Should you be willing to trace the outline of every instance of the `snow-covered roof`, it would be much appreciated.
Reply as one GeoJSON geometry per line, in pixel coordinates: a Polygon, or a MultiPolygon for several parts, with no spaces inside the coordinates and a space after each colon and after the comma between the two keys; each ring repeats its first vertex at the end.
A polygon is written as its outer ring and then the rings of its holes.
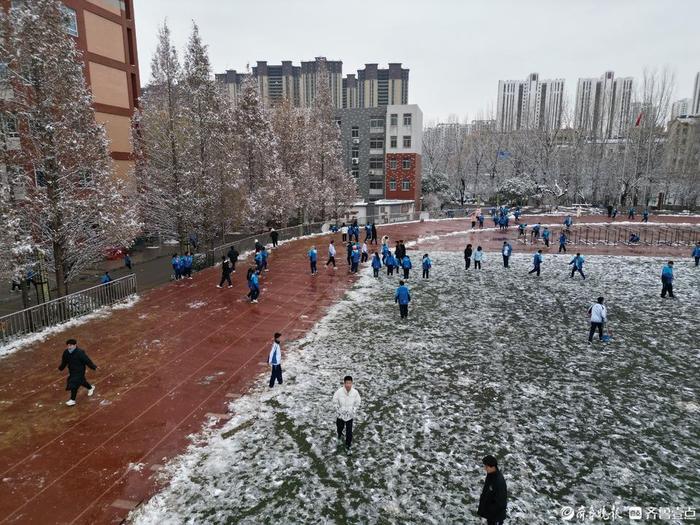
{"type": "Polygon", "coordinates": [[[384,205],[384,206],[388,205],[392,205],[405,204],[414,203],[414,201],[412,200],[387,199],[382,199],[374,202],[375,205],[384,205]]]}

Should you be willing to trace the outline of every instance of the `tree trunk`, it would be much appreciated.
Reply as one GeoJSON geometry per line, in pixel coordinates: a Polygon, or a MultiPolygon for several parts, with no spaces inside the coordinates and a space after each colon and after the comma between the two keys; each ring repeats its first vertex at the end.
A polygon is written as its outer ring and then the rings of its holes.
{"type": "Polygon", "coordinates": [[[65,280],[65,272],[64,265],[65,255],[63,246],[59,243],[53,241],[53,249],[55,272],[58,298],[67,295],[67,288],[65,280]]]}

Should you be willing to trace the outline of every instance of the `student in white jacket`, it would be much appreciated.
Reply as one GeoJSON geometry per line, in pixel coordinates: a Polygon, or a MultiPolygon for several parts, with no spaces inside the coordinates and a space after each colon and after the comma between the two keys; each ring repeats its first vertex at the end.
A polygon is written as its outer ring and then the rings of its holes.
{"type": "Polygon", "coordinates": [[[590,328],[588,341],[591,345],[592,343],[593,336],[597,328],[599,334],[599,338],[602,342],[603,336],[603,326],[607,319],[607,310],[604,304],[604,299],[602,296],[597,298],[597,303],[593,304],[589,309],[591,327],[590,328]]]}
{"type": "Polygon", "coordinates": [[[326,264],[326,268],[329,264],[333,264],[333,269],[336,270],[336,262],[335,260],[336,250],[333,239],[331,240],[328,247],[328,260],[326,264]]]}
{"type": "Polygon", "coordinates": [[[280,341],[281,333],[274,333],[274,340],[268,359],[268,363],[271,367],[271,375],[268,387],[273,388],[276,381],[281,385],[283,382],[281,364],[281,350],[280,341]]]}
{"type": "Polygon", "coordinates": [[[361,399],[359,393],[353,387],[353,380],[351,376],[345,376],[344,381],[344,385],[337,390],[333,397],[333,404],[337,412],[337,417],[336,422],[338,439],[341,440],[345,429],[345,439],[346,447],[349,451],[352,443],[352,434],[353,420],[356,410],[360,407],[361,399]]]}

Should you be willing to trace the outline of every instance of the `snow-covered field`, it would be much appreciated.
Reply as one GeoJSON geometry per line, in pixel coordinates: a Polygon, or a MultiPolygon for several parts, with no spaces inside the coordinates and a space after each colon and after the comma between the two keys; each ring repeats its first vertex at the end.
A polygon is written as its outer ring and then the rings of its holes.
{"type": "MultiPolygon", "coordinates": [[[[675,300],[659,298],[662,259],[588,256],[585,281],[567,276],[571,256],[546,255],[541,278],[526,275],[531,256],[514,255],[509,271],[502,268],[499,254],[487,254],[482,272],[464,271],[460,253],[431,253],[435,267],[428,283],[416,271],[409,282],[413,299],[408,321],[401,322],[392,298],[398,278],[373,278],[367,272],[301,343],[283,346],[285,383],[269,391],[263,376],[252,393],[232,403],[233,417],[223,428],[205,430],[188,452],[168,465],[169,486],[129,517],[136,524],[256,523],[477,523],[476,510],[484,474],[479,460],[489,452],[498,457],[509,486],[509,524],[561,523],[562,506],[598,508],[608,507],[699,507],[700,347],[698,324],[700,317],[700,272],[688,260],[676,262],[675,300]],[[331,395],[349,372],[364,401],[355,426],[355,442],[351,454],[337,445],[331,395]],[[606,297],[613,336],[612,343],[587,345],[587,307],[600,293],[606,297]]],[[[617,523],[628,523],[626,509],[617,523]]],[[[672,519],[662,523],[689,523],[672,519]]]]}

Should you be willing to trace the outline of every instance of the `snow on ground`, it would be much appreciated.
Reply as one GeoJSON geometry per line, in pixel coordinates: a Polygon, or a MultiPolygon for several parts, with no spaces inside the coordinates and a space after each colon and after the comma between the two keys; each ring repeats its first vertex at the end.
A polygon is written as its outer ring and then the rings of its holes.
{"type": "Polygon", "coordinates": [[[477,523],[476,510],[484,475],[480,461],[487,452],[498,456],[509,486],[509,524],[559,523],[561,506],[696,506],[700,498],[697,474],[700,468],[698,405],[700,395],[697,328],[700,296],[700,271],[684,261],[676,265],[675,300],[659,298],[662,259],[602,256],[587,257],[585,281],[567,276],[570,256],[546,255],[541,279],[528,275],[530,255],[514,255],[509,270],[502,269],[500,254],[488,253],[481,272],[465,271],[459,253],[431,253],[435,265],[429,282],[414,273],[409,282],[413,299],[408,321],[401,322],[392,297],[398,280],[383,273],[378,281],[367,272],[301,342],[283,346],[285,384],[268,391],[267,376],[258,378],[256,389],[231,404],[234,416],[222,429],[206,428],[187,452],[167,465],[168,486],[129,517],[136,524],[206,523],[477,523]],[[331,396],[347,373],[353,375],[364,404],[356,420],[354,448],[350,454],[336,444],[331,396]],[[607,298],[613,342],[587,345],[587,308],[600,293],[607,298]]]}
{"type": "Polygon", "coordinates": [[[122,301],[109,306],[102,307],[90,313],[58,325],[47,328],[39,332],[28,335],[12,341],[4,345],[0,345],[0,359],[23,348],[44,340],[48,337],[91,321],[108,317],[112,311],[126,309],[133,307],[140,299],[139,295],[135,294],[122,301]]]}

